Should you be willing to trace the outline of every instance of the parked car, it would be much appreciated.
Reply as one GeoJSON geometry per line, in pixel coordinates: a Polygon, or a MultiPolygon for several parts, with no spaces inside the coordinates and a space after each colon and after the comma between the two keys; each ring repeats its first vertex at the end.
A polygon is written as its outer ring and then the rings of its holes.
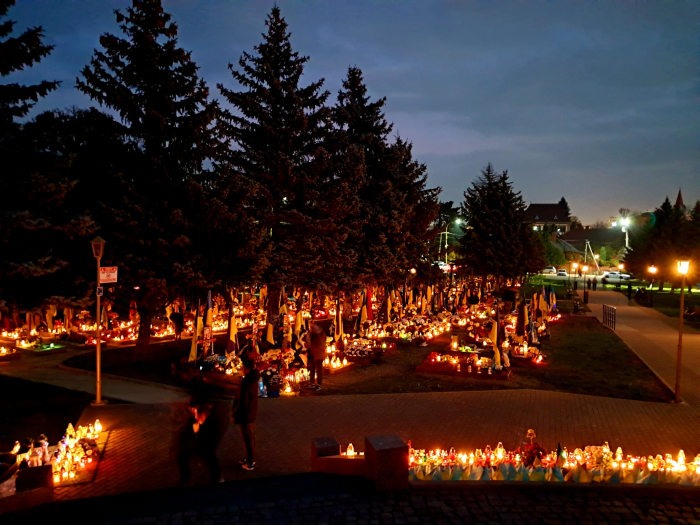
{"type": "Polygon", "coordinates": [[[604,277],[611,281],[622,280],[627,280],[631,278],[630,274],[626,274],[616,271],[610,271],[608,272],[604,272],[603,277],[604,277]]]}
{"type": "Polygon", "coordinates": [[[552,266],[546,266],[542,272],[544,274],[556,274],[557,272],[557,271],[556,267],[552,266]]]}
{"type": "Polygon", "coordinates": [[[457,270],[457,266],[440,261],[436,263],[440,269],[444,272],[458,271],[457,270]]]}
{"type": "Polygon", "coordinates": [[[557,273],[557,276],[562,276],[567,277],[568,275],[567,270],[563,269],[559,269],[557,273]]]}

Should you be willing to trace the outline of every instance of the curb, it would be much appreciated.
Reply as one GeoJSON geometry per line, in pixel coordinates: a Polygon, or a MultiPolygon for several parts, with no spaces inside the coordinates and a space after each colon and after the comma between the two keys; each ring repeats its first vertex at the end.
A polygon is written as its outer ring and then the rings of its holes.
{"type": "MultiPolygon", "coordinates": [[[[191,393],[188,389],[181,387],[159,383],[152,382],[143,380],[110,374],[102,373],[101,376],[103,378],[148,386],[155,388],[164,389],[185,393],[191,393]]],[[[67,366],[62,363],[58,365],[59,369],[71,372],[80,373],[95,376],[96,372],[70,367],[67,366]]]]}
{"type": "Polygon", "coordinates": [[[603,483],[537,482],[507,481],[500,480],[492,481],[464,481],[409,481],[411,490],[422,491],[441,491],[445,490],[468,491],[486,491],[501,490],[505,488],[512,489],[521,489],[539,491],[544,489],[548,491],[555,490],[565,491],[612,490],[617,491],[632,490],[638,493],[670,493],[685,492],[700,494],[700,487],[671,484],[644,485],[627,483],[613,484],[603,483]]]}

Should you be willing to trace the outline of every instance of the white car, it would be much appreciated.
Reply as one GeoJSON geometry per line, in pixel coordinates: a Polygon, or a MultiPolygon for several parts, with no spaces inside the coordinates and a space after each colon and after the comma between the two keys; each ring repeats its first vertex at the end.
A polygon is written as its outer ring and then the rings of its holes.
{"type": "Polygon", "coordinates": [[[542,272],[544,274],[556,274],[557,272],[557,271],[556,267],[552,266],[548,266],[547,268],[546,266],[542,272]]]}
{"type": "Polygon", "coordinates": [[[557,276],[562,276],[567,277],[568,275],[567,271],[565,269],[561,269],[557,271],[557,276]]]}
{"type": "Polygon", "coordinates": [[[631,278],[630,274],[626,274],[616,271],[612,271],[608,272],[604,272],[603,277],[613,281],[618,280],[627,280],[631,278]]]}

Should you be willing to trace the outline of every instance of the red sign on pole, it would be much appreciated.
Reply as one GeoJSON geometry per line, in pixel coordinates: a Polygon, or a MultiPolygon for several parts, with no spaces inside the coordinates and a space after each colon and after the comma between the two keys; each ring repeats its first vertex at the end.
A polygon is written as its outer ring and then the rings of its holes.
{"type": "Polygon", "coordinates": [[[107,283],[117,283],[117,277],[118,267],[114,266],[115,267],[100,267],[100,284],[107,283]]]}

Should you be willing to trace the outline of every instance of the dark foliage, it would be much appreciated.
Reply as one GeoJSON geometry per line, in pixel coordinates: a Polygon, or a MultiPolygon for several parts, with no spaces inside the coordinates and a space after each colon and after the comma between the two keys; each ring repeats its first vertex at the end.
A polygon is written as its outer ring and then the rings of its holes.
{"type": "Polygon", "coordinates": [[[116,19],[125,38],[106,33],[99,39],[103,50],[96,50],[90,65],[84,68],[76,86],[102,105],[113,110],[121,120],[121,133],[128,148],[122,171],[110,181],[114,191],[101,192],[102,207],[99,213],[100,235],[106,239],[109,258],[118,262],[123,276],[121,287],[128,294],[138,285],[135,295],[141,320],[139,346],[143,351],[147,347],[151,318],[169,302],[193,288],[207,285],[198,263],[198,254],[191,248],[198,229],[205,189],[202,185],[205,161],[215,156],[218,144],[214,127],[218,105],[208,100],[209,90],[197,74],[197,68],[189,53],[177,45],[177,26],[164,11],[159,0],[136,1],[123,12],[116,11],[116,19]]]}
{"type": "Polygon", "coordinates": [[[516,278],[541,270],[544,266],[543,247],[525,213],[525,205],[520,193],[514,191],[508,177],[507,171],[497,175],[490,162],[481,175],[464,194],[465,199],[462,205],[462,215],[469,226],[463,228],[464,235],[460,240],[462,255],[466,264],[475,275],[483,276],[492,275],[498,278],[516,278]]]}

